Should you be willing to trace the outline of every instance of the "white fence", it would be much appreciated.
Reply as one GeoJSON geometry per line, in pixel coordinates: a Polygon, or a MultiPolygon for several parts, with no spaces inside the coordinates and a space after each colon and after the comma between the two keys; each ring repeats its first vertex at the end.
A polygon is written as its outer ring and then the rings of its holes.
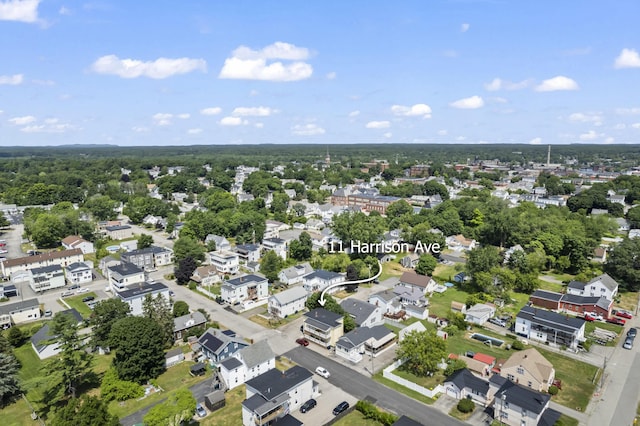
{"type": "Polygon", "coordinates": [[[397,369],[400,366],[405,362],[401,360],[397,360],[392,364],[386,367],[383,371],[383,377],[387,379],[391,380],[407,388],[427,396],[432,399],[436,399],[438,395],[444,392],[444,389],[441,384],[436,386],[431,390],[405,379],[393,374],[393,370],[397,369]]]}

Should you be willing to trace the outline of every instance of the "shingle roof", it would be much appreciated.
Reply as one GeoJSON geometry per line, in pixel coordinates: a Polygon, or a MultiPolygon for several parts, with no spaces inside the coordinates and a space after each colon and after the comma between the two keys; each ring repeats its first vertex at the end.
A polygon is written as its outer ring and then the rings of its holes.
{"type": "Polygon", "coordinates": [[[114,272],[122,276],[144,273],[144,270],[132,263],[126,262],[122,262],[122,263],[108,267],[109,270],[114,272]]]}
{"type": "Polygon", "coordinates": [[[246,382],[246,386],[255,389],[258,394],[268,400],[275,398],[293,388],[310,379],[314,375],[308,370],[299,366],[295,366],[283,372],[277,369],[272,369],[246,382]]]}
{"type": "Polygon", "coordinates": [[[23,265],[28,265],[41,262],[47,262],[54,259],[59,259],[70,256],[82,255],[81,249],[77,248],[73,249],[58,251],[54,251],[40,254],[40,255],[21,257],[20,258],[8,259],[3,262],[4,268],[5,268],[23,265]]]}
{"type": "Polygon", "coordinates": [[[404,415],[403,415],[391,426],[424,426],[423,424],[416,421],[404,415]]]}
{"type": "Polygon", "coordinates": [[[273,295],[270,297],[274,299],[281,305],[286,305],[294,301],[307,297],[307,291],[302,287],[293,287],[279,293],[273,295]]]}
{"type": "Polygon", "coordinates": [[[169,289],[165,284],[158,282],[153,283],[148,283],[134,284],[133,287],[117,292],[117,294],[122,300],[128,299],[135,298],[143,296],[147,294],[154,294],[169,289]]]}
{"type": "Polygon", "coordinates": [[[50,329],[49,324],[45,324],[32,336],[30,340],[34,347],[37,352],[41,352],[48,346],[53,343],[52,341],[56,336],[50,335],[50,329]]]}
{"type": "Polygon", "coordinates": [[[31,270],[34,275],[37,274],[45,274],[51,272],[62,271],[62,266],[58,265],[48,265],[50,266],[45,266],[36,268],[32,268],[31,270]]]}
{"type": "Polygon", "coordinates": [[[232,370],[234,369],[242,366],[242,362],[236,358],[234,357],[230,357],[221,362],[221,365],[225,367],[228,370],[232,370]]]}
{"type": "Polygon", "coordinates": [[[349,349],[356,347],[364,343],[368,340],[372,338],[379,340],[393,333],[392,331],[384,326],[380,325],[379,326],[369,327],[358,327],[342,336],[339,339],[337,345],[349,349]]]}
{"type": "Polygon", "coordinates": [[[504,362],[501,368],[502,370],[510,368],[522,366],[524,368],[537,380],[541,383],[549,378],[554,368],[552,363],[545,358],[534,347],[526,350],[513,352],[509,359],[504,362]]]}
{"type": "Polygon", "coordinates": [[[549,291],[541,290],[535,290],[531,295],[531,297],[533,297],[556,302],[559,302],[563,295],[564,294],[549,291]]]}
{"type": "Polygon", "coordinates": [[[402,274],[399,280],[400,282],[420,287],[426,288],[431,280],[431,277],[423,275],[418,274],[414,272],[407,271],[402,274]]]}
{"type": "Polygon", "coordinates": [[[567,316],[557,313],[528,306],[524,306],[517,315],[516,317],[528,320],[535,323],[553,327],[564,331],[573,332],[583,327],[585,322],[583,319],[567,316]]]}
{"type": "Polygon", "coordinates": [[[165,359],[168,359],[178,355],[182,354],[183,352],[181,348],[176,348],[169,350],[165,355],[165,359]]]}
{"type": "Polygon", "coordinates": [[[508,380],[503,383],[500,389],[495,395],[496,401],[500,401],[503,394],[506,395],[506,403],[511,404],[539,415],[545,408],[551,397],[549,394],[543,394],[532,389],[512,382],[508,380]]]}
{"type": "Polygon", "coordinates": [[[250,369],[271,359],[276,357],[267,340],[261,340],[242,349],[238,354],[244,362],[248,369],[250,369]]]}
{"type": "Polygon", "coordinates": [[[82,270],[91,269],[86,263],[82,262],[75,262],[71,264],[69,264],[66,268],[67,270],[72,272],[75,271],[82,270]]]}
{"type": "Polygon", "coordinates": [[[611,277],[607,274],[605,273],[591,280],[588,284],[592,284],[598,282],[602,283],[608,290],[613,291],[618,288],[618,283],[611,277]]]}
{"type": "Polygon", "coordinates": [[[206,319],[204,315],[199,311],[195,311],[195,312],[175,318],[174,319],[174,332],[186,329],[192,327],[200,325],[206,323],[206,319]]]}
{"type": "Polygon", "coordinates": [[[342,301],[340,304],[344,311],[353,317],[356,324],[358,326],[362,325],[371,315],[375,311],[377,307],[375,305],[362,301],[355,299],[350,298],[342,301]]]}
{"type": "Polygon", "coordinates": [[[240,339],[226,335],[218,329],[209,328],[203,335],[199,337],[198,341],[202,346],[211,352],[215,354],[219,353],[227,344],[234,342],[242,345],[243,347],[248,345],[240,339]]]}
{"type": "Polygon", "coordinates": [[[375,293],[374,294],[370,296],[370,299],[374,297],[381,298],[379,299],[386,301],[384,302],[389,302],[395,299],[398,296],[391,290],[388,289],[386,290],[375,293]]]}
{"type": "Polygon", "coordinates": [[[341,274],[334,272],[321,269],[319,269],[305,276],[304,277],[305,280],[310,280],[316,278],[323,280],[328,281],[338,278],[344,278],[341,274]]]}
{"type": "Polygon", "coordinates": [[[450,382],[454,384],[460,389],[468,388],[476,392],[481,395],[485,395],[486,396],[489,390],[489,382],[480,378],[479,378],[466,368],[464,368],[454,372],[452,375],[447,378],[445,382],[450,382]]]}
{"type": "Polygon", "coordinates": [[[339,321],[342,317],[342,315],[331,312],[323,308],[317,308],[303,315],[309,320],[331,327],[331,328],[339,325],[339,321]]]}
{"type": "Polygon", "coordinates": [[[35,299],[30,299],[23,301],[7,304],[0,304],[0,313],[5,315],[10,314],[16,312],[20,312],[27,309],[39,308],[39,302],[37,298],[33,298],[35,299]]]}
{"type": "Polygon", "coordinates": [[[259,283],[268,280],[264,277],[253,274],[244,275],[233,279],[224,281],[226,285],[237,286],[243,286],[252,283],[259,283]]]}

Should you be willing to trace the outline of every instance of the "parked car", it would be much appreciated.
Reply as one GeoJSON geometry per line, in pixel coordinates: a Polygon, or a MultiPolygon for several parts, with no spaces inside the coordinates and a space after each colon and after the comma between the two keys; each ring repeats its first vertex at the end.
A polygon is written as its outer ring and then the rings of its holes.
{"type": "Polygon", "coordinates": [[[625,318],[628,319],[632,319],[632,317],[633,317],[631,313],[627,311],[616,311],[615,315],[619,317],[625,318]]]}
{"type": "Polygon", "coordinates": [[[325,378],[329,378],[330,377],[330,373],[324,368],[320,366],[318,366],[315,371],[317,374],[325,378]]]}
{"type": "Polygon", "coordinates": [[[309,341],[305,338],[298,338],[297,340],[296,338],[296,343],[298,343],[300,345],[305,346],[305,347],[309,345],[309,341]]]}
{"type": "Polygon", "coordinates": [[[607,319],[607,322],[610,323],[620,325],[625,325],[626,321],[623,319],[615,317],[607,319]]]}
{"type": "Polygon", "coordinates": [[[498,318],[491,318],[487,321],[493,324],[497,325],[501,327],[506,327],[507,323],[503,320],[498,318]]]}
{"type": "Polygon", "coordinates": [[[89,289],[87,288],[81,288],[77,290],[77,293],[80,294],[89,292],[89,289]]]}
{"type": "Polygon", "coordinates": [[[206,410],[204,408],[199,402],[196,406],[196,412],[199,417],[205,417],[207,414],[206,410]]]}
{"type": "Polygon", "coordinates": [[[52,311],[48,309],[44,311],[44,317],[51,317],[52,315],[52,311]]]}
{"type": "Polygon", "coordinates": [[[333,415],[337,416],[346,410],[350,407],[349,403],[346,401],[344,401],[339,404],[333,409],[333,415]]]}
{"type": "Polygon", "coordinates": [[[80,288],[80,285],[78,284],[74,284],[70,286],[67,288],[70,290],[75,290],[80,288]]]}
{"type": "Polygon", "coordinates": [[[595,317],[588,313],[585,313],[584,316],[584,320],[587,321],[591,322],[596,320],[596,317],[595,317]]]}
{"type": "Polygon", "coordinates": [[[82,301],[86,303],[87,302],[93,301],[96,298],[93,296],[87,296],[83,298],[82,301]]]}
{"type": "Polygon", "coordinates": [[[174,292],[170,290],[169,292],[169,296],[171,297],[175,297],[175,293],[174,292]]]}
{"type": "Polygon", "coordinates": [[[300,407],[300,411],[301,413],[305,413],[312,409],[317,405],[317,401],[314,399],[309,399],[300,407]]]}
{"type": "Polygon", "coordinates": [[[637,328],[633,327],[627,331],[626,337],[631,339],[634,340],[637,334],[637,328]]]}
{"type": "Polygon", "coordinates": [[[633,339],[629,338],[626,338],[624,342],[623,347],[625,349],[631,350],[633,347],[633,339]]]}

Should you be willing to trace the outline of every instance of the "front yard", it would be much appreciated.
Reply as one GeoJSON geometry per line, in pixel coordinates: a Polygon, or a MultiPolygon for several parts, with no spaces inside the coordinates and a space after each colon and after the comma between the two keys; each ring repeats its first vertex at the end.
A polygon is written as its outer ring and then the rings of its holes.
{"type": "Polygon", "coordinates": [[[92,311],[90,307],[86,303],[81,300],[86,297],[91,296],[97,299],[97,294],[93,292],[89,292],[62,299],[66,304],[75,309],[81,314],[83,318],[88,319],[91,315],[92,311]]]}
{"type": "Polygon", "coordinates": [[[270,316],[267,310],[266,310],[260,314],[254,315],[248,318],[252,321],[266,328],[270,328],[275,329],[287,324],[299,318],[303,315],[306,310],[290,315],[283,319],[270,316]]]}

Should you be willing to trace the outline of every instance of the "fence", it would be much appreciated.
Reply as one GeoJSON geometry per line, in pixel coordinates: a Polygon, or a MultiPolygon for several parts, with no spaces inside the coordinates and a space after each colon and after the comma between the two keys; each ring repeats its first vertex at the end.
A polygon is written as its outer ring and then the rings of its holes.
{"type": "Polygon", "coordinates": [[[431,390],[410,381],[393,374],[393,371],[403,364],[405,362],[402,360],[397,360],[383,370],[383,377],[390,380],[395,382],[407,388],[429,397],[429,398],[436,399],[437,395],[444,392],[444,388],[440,385],[435,386],[434,389],[431,390]]]}

